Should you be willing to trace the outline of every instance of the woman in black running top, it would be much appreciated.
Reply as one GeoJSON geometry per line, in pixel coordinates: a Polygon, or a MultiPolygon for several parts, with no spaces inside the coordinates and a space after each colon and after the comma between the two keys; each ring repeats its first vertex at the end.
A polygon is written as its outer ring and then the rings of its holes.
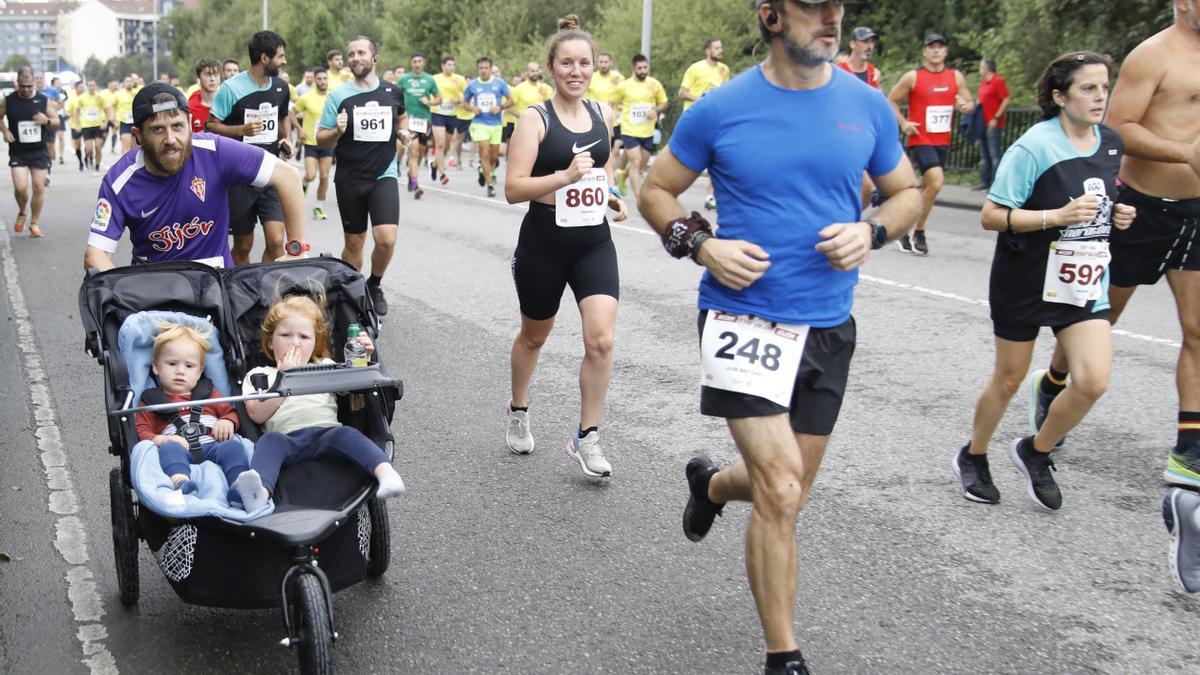
{"type": "Polygon", "coordinates": [[[579,426],[566,446],[567,455],[590,477],[611,476],[611,467],[600,450],[598,429],[612,370],[612,354],[619,293],[617,259],[606,215],[606,206],[616,212],[613,221],[624,220],[628,214],[618,192],[613,189],[610,141],[613,119],[610,107],[584,98],[592,77],[596,49],[592,37],[578,28],[578,17],[571,14],[559,21],[559,30],[549,42],[547,65],[557,88],[552,98],[522,111],[510,143],[505,193],[509,203],[530,202],[511,264],[523,321],[511,351],[512,397],[507,410],[507,444],[514,453],[529,454],[534,446],[528,418],[528,390],[541,348],[552,329],[562,293],[569,284],[580,310],[585,354],[580,370],[581,408],[579,426]]]}

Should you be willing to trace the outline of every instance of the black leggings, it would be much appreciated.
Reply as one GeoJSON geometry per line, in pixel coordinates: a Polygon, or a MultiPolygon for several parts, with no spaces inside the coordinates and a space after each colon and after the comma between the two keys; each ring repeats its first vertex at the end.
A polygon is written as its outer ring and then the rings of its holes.
{"type": "Polygon", "coordinates": [[[556,226],[553,206],[532,202],[523,221],[517,246],[512,259],[512,271],[522,314],[533,320],[545,320],[556,316],[564,289],[570,285],[577,303],[591,295],[607,295],[619,300],[619,278],[616,252],[607,220],[599,226],[569,228],[556,226]]]}

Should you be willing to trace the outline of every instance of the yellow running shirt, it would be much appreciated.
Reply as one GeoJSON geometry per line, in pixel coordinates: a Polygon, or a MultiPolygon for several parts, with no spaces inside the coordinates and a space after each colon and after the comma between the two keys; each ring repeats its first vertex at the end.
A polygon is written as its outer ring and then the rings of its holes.
{"type": "Polygon", "coordinates": [[[115,111],[116,121],[120,124],[133,124],[132,108],[135,95],[133,91],[122,87],[114,94],[115,104],[115,111]]]}
{"type": "Polygon", "coordinates": [[[614,70],[610,70],[607,76],[602,75],[598,72],[594,73],[586,96],[591,99],[598,102],[611,104],[616,87],[624,81],[624,77],[618,72],[614,70]]]}
{"type": "Polygon", "coordinates": [[[447,75],[442,73],[432,75],[436,85],[442,102],[431,110],[432,113],[447,116],[452,116],[456,114],[457,107],[456,102],[461,101],[467,82],[463,76],[456,74],[447,75]]]}
{"type": "Polygon", "coordinates": [[[504,115],[505,124],[511,123],[515,124],[518,120],[520,115],[527,107],[540,103],[553,96],[554,90],[550,85],[544,82],[540,82],[535,85],[527,80],[521,83],[510,90],[510,96],[514,106],[512,114],[506,111],[504,115]]]}
{"type": "Polygon", "coordinates": [[[303,116],[303,126],[306,136],[305,145],[312,146],[317,146],[316,131],[316,125],[324,110],[329,91],[328,90],[323,94],[319,93],[315,85],[311,90],[297,99],[294,103],[294,111],[303,116]]]}
{"type": "MultiPolygon", "coordinates": [[[[731,75],[729,67],[720,61],[714,66],[709,65],[707,59],[692,64],[685,72],[681,86],[698,99],[711,90],[723,84],[729,80],[731,75]]],[[[695,101],[685,101],[683,110],[687,110],[695,101]]]]}
{"type": "Polygon", "coordinates": [[[105,123],[105,115],[104,111],[105,105],[104,98],[98,93],[94,95],[86,92],[76,98],[81,129],[97,128],[101,126],[105,123]]]}
{"type": "Polygon", "coordinates": [[[653,136],[655,125],[649,118],[649,111],[668,101],[664,87],[656,78],[648,76],[645,81],[640,81],[635,77],[624,80],[614,91],[612,103],[621,106],[621,135],[637,138],[649,138],[653,136]]]}

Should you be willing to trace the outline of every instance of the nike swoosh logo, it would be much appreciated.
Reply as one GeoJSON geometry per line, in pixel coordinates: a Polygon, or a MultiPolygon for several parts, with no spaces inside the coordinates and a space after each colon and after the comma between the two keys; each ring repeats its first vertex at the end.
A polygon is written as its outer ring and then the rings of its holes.
{"type": "Polygon", "coordinates": [[[585,151],[591,147],[599,143],[600,139],[596,141],[581,148],[574,143],[572,148],[573,154],[578,154],[585,151]]]}
{"type": "Polygon", "coordinates": [[[149,211],[141,211],[141,217],[146,218],[152,215],[157,211],[159,207],[155,207],[149,211]]]}

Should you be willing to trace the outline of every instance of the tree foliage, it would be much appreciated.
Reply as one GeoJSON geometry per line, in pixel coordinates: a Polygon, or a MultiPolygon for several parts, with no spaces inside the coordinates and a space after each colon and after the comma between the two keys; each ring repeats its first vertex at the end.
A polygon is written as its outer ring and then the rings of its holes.
{"type": "Polygon", "coordinates": [[[8,57],[0,68],[0,70],[9,71],[15,71],[23,67],[27,67],[31,66],[31,62],[29,60],[24,54],[14,53],[8,57]]]}
{"type": "MultiPolygon", "coordinates": [[[[434,72],[441,54],[452,54],[460,61],[459,73],[472,74],[476,57],[489,54],[508,76],[521,70],[529,60],[544,61],[545,42],[554,31],[558,18],[568,13],[579,14],[583,27],[594,34],[602,50],[614,52],[617,67],[628,74],[630,58],[641,49],[642,0],[390,0],[271,0],[269,25],[288,40],[288,70],[296,77],[305,66],[323,65],[327,49],[343,48],[354,34],[370,35],[381,43],[381,67],[407,64],[411,51],[425,52],[434,72]]],[[[877,57],[888,87],[906,71],[921,64],[921,37],[930,32],[944,33],[951,41],[951,63],[974,78],[979,57],[995,57],[1019,103],[1029,103],[1040,71],[1058,53],[1074,49],[1092,49],[1110,54],[1118,63],[1140,41],[1171,23],[1170,3],[1160,0],[909,0],[883,2],[847,2],[843,34],[857,25],[870,25],[880,36],[877,57]]],[[[654,0],[651,70],[673,96],[688,65],[703,57],[702,45],[707,37],[720,37],[725,42],[725,60],[736,73],[763,59],[752,0],[654,0]]],[[[261,0],[202,0],[194,8],[179,8],[170,15],[170,46],[178,71],[189,80],[194,62],[205,55],[221,59],[232,56],[247,65],[246,42],[261,26],[261,0]]]]}

